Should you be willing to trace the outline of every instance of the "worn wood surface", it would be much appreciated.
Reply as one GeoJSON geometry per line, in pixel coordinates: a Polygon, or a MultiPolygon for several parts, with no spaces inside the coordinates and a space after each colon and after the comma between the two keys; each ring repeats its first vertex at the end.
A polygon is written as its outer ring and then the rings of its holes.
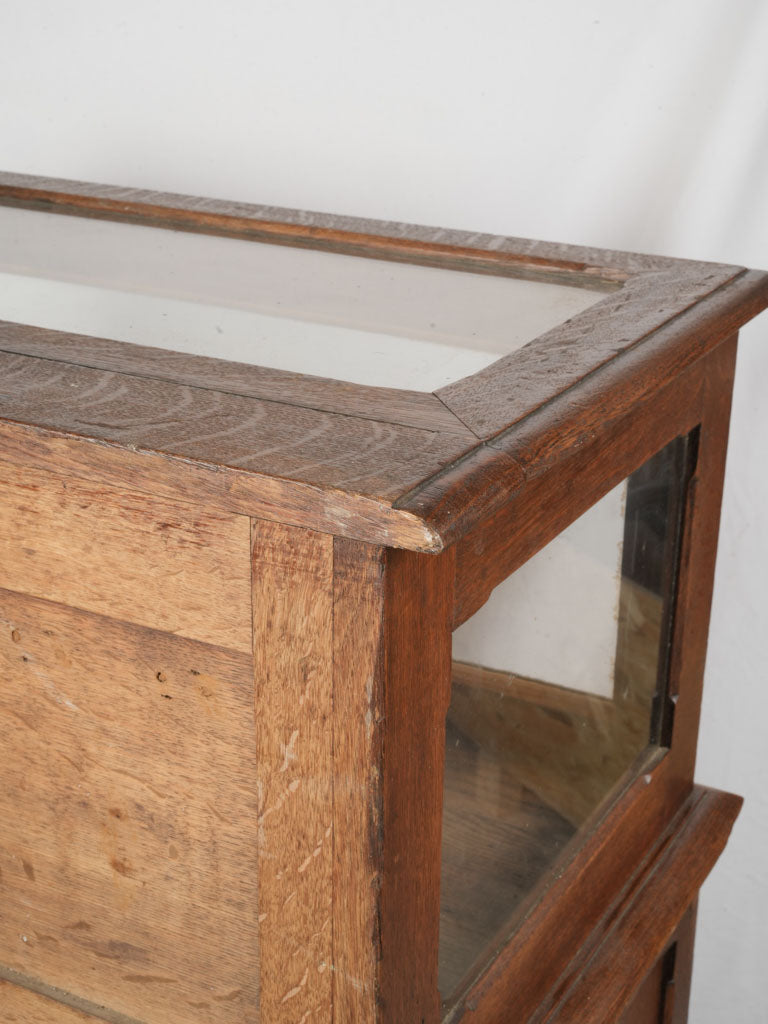
{"type": "Polygon", "coordinates": [[[333,913],[334,952],[333,967],[333,1019],[336,1024],[372,1024],[379,1020],[380,906],[382,859],[381,753],[384,718],[383,697],[386,656],[383,644],[385,615],[384,554],[383,549],[337,538],[334,547],[334,662],[333,731],[334,743],[333,793],[334,841],[333,913]]]}
{"type": "Polygon", "coordinates": [[[0,919],[0,963],[130,1018],[160,1024],[257,1021],[259,967],[257,926],[258,836],[252,670],[249,656],[7,591],[0,591],[0,711],[3,757],[0,788],[2,904],[0,919]]]}
{"type": "Polygon", "coordinates": [[[662,954],[678,924],[723,850],[742,803],[740,797],[697,787],[683,819],[675,824],[674,832],[663,841],[658,852],[631,889],[624,905],[612,913],[609,933],[581,972],[548,1013],[534,1015],[530,1024],[560,1024],[614,1024],[648,971],[662,954]]]}
{"type": "Polygon", "coordinates": [[[664,326],[670,319],[739,277],[739,269],[711,264],[706,270],[694,263],[667,274],[643,274],[630,278],[619,292],[605,298],[600,304],[551,330],[531,344],[464,379],[445,386],[436,392],[444,403],[481,438],[489,438],[513,426],[541,405],[566,392],[585,377],[629,350],[641,340],[664,326]]]}
{"type": "MultiPolygon", "coordinates": [[[[588,433],[561,453],[552,472],[534,473],[510,495],[499,511],[470,530],[457,544],[457,574],[455,596],[454,624],[458,626],[478,610],[500,582],[553,539],[568,525],[676,436],[683,436],[694,430],[701,418],[705,371],[702,365],[695,364],[655,395],[654,401],[639,405],[601,426],[594,420],[588,433]]],[[[559,436],[552,423],[542,445],[543,457],[547,457],[546,442],[559,436]]]]}
{"type": "Polygon", "coordinates": [[[0,351],[0,415],[5,418],[140,451],[162,452],[183,460],[282,479],[321,489],[327,503],[332,504],[335,489],[387,503],[441,469],[477,442],[471,434],[450,434],[306,408],[152,378],[0,351]]]}
{"type": "MultiPolygon", "coordinates": [[[[528,491],[539,477],[563,472],[579,451],[601,434],[612,441],[608,447],[618,453],[623,446],[613,442],[614,429],[634,410],[641,411],[664,387],[681,380],[692,367],[768,305],[768,275],[750,271],[658,329],[564,391],[548,394],[546,402],[533,401],[529,412],[513,426],[501,429],[499,434],[395,504],[423,518],[446,545],[465,536],[472,527],[507,506],[522,490],[528,491]]],[[[520,382],[502,391],[504,395],[537,397],[520,382]]],[[[485,387],[478,400],[493,403],[495,391],[485,387]]],[[[569,352],[562,357],[566,363],[572,357],[569,352]]]]}
{"type": "Polygon", "coordinates": [[[249,550],[249,520],[244,517],[191,506],[120,487],[87,482],[36,469],[0,462],[0,587],[17,590],[134,623],[240,651],[251,650],[249,550]]]}
{"type": "Polygon", "coordinates": [[[150,495],[197,505],[201,504],[215,512],[235,513],[361,539],[388,546],[437,551],[443,546],[440,536],[418,516],[374,499],[338,492],[329,493],[318,488],[213,465],[194,463],[162,453],[139,451],[106,442],[82,443],[84,439],[34,426],[6,421],[0,419],[0,460],[23,466],[48,469],[64,475],[82,479],[97,486],[124,487],[150,495]]]}
{"type": "Polygon", "coordinates": [[[58,1001],[36,993],[0,978],[0,1018],[4,1024],[90,1024],[99,1019],[63,1004],[58,1001]]]}
{"type": "Polygon", "coordinates": [[[333,968],[333,537],[277,524],[253,521],[253,623],[258,811],[258,850],[261,1022],[332,1021],[333,968]]]}
{"type": "Polygon", "coordinates": [[[474,440],[474,435],[434,394],[367,386],[270,368],[109,340],[70,334],[0,321],[0,347],[3,351],[174,383],[276,403],[286,404],[442,433],[452,433],[474,440]]]}

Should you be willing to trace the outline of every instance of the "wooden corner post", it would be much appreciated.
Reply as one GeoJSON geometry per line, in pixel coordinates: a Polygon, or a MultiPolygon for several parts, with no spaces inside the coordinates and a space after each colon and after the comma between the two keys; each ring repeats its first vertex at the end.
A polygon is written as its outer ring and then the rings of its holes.
{"type": "Polygon", "coordinates": [[[437,959],[444,732],[450,685],[453,558],[450,552],[437,556],[390,550],[298,528],[252,521],[255,697],[259,784],[259,876],[260,1020],[274,1022],[332,1022],[336,1024],[433,1024],[438,1020],[437,959]]]}

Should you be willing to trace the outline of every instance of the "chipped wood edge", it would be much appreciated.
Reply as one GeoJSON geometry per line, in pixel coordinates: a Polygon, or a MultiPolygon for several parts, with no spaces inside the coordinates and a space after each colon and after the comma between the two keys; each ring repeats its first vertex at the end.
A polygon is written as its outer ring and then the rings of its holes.
{"type": "Polygon", "coordinates": [[[445,546],[439,533],[419,515],[370,498],[337,490],[327,490],[308,484],[192,460],[46,428],[0,418],[0,461],[46,469],[95,481],[101,481],[198,505],[202,502],[216,509],[386,546],[426,552],[439,552],[445,546]]]}

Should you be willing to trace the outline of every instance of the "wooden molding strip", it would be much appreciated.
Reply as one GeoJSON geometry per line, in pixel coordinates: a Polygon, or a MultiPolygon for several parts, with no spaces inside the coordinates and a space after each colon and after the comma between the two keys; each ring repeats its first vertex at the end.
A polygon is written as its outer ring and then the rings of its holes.
{"type": "Polygon", "coordinates": [[[743,803],[740,796],[695,786],[690,802],[662,840],[656,852],[640,878],[630,882],[624,903],[607,914],[609,926],[593,955],[578,974],[564,979],[559,987],[559,996],[551,1009],[531,1017],[531,1024],[582,1024],[587,1019],[593,1024],[614,1024],[647,973],[663,952],[671,936],[722,852],[743,803]]]}

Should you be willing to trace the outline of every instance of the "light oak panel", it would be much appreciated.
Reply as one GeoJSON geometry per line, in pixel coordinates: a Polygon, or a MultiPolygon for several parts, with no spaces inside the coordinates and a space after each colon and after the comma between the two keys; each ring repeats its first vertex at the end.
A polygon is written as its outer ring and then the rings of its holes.
{"type": "Polygon", "coordinates": [[[0,1020],[5,1024],[89,1024],[93,1024],[98,1019],[91,1016],[18,986],[0,978],[0,1020]]]}
{"type": "Polygon", "coordinates": [[[334,1024],[373,1024],[377,1019],[377,982],[380,947],[379,893],[381,888],[381,757],[383,718],[384,549],[336,538],[334,556],[334,833],[334,957],[333,990],[334,1024]]]}
{"type": "Polygon", "coordinates": [[[130,622],[239,651],[250,652],[249,521],[244,517],[191,506],[146,494],[69,478],[50,472],[0,463],[0,586],[130,622]]]}
{"type": "Polygon", "coordinates": [[[258,1019],[257,852],[258,838],[251,657],[0,590],[0,734],[3,738],[0,771],[0,900],[0,963],[88,1001],[150,1024],[254,1024],[258,1019]]]}
{"type": "Polygon", "coordinates": [[[333,800],[332,763],[333,537],[325,534],[253,520],[253,629],[257,749],[259,892],[262,1021],[267,1022],[330,1024],[332,1011],[333,800]]]}

